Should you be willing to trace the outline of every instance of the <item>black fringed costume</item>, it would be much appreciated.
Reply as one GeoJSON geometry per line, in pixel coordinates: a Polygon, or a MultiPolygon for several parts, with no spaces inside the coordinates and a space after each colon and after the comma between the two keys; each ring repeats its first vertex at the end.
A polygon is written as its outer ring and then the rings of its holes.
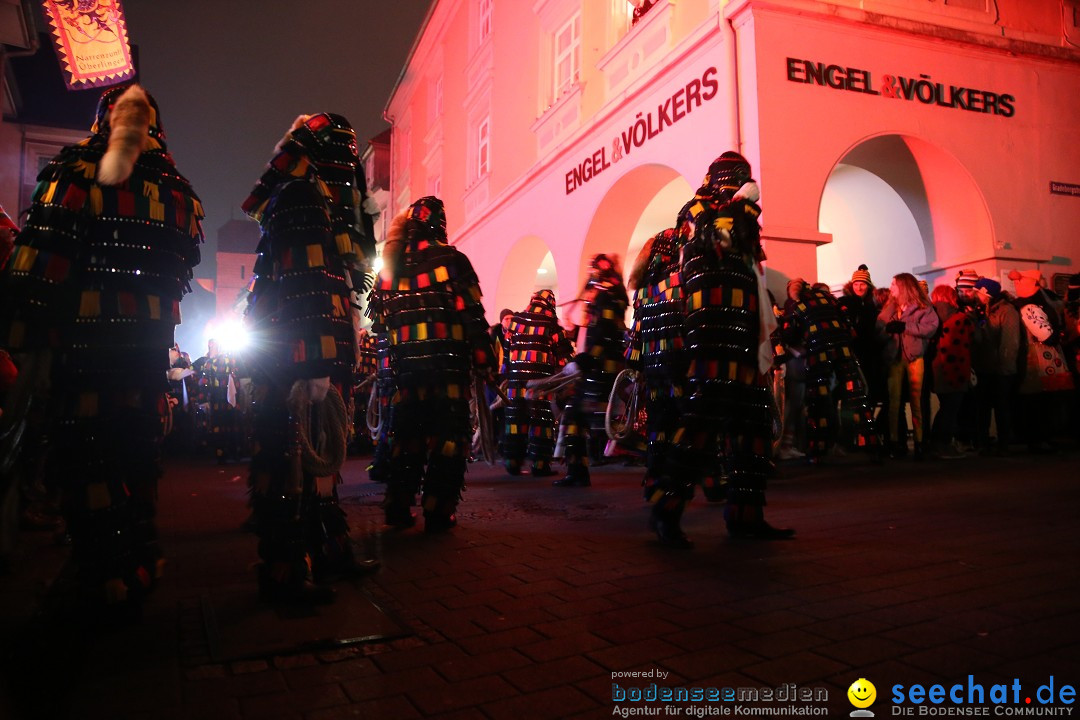
{"type": "Polygon", "coordinates": [[[139,600],[154,582],[161,557],[154,523],[166,378],[175,325],[180,322],[179,305],[200,255],[202,206],[187,180],[178,172],[168,152],[155,101],[137,87],[109,89],[101,98],[91,136],[77,145],[65,147],[40,174],[29,213],[0,285],[0,341],[16,352],[52,351],[50,412],[50,477],[61,488],[76,577],[92,599],[114,603],[139,600]],[[125,146],[134,164],[126,178],[108,186],[97,180],[111,136],[116,147],[125,146]]]}
{"type": "Polygon", "coordinates": [[[565,456],[568,476],[553,483],[558,486],[589,485],[590,481],[588,466],[590,457],[601,456],[606,439],[604,418],[606,406],[616,377],[624,366],[625,316],[629,301],[620,273],[611,258],[600,253],[590,262],[590,274],[580,299],[585,303],[585,321],[578,333],[584,332],[584,346],[579,345],[575,361],[582,373],[564,410],[561,431],[565,436],[565,456]]]}
{"type": "Polygon", "coordinates": [[[526,454],[532,462],[532,473],[537,476],[552,475],[551,460],[555,448],[554,425],[550,394],[526,389],[529,380],[549,377],[565,365],[573,351],[556,317],[554,293],[546,289],[534,293],[526,310],[514,314],[508,330],[509,344],[506,361],[509,403],[506,408],[502,452],[508,472],[515,475],[520,473],[526,454]]]}
{"type": "Polygon", "coordinates": [[[368,407],[372,394],[375,390],[375,380],[378,369],[378,359],[375,334],[368,330],[361,330],[358,339],[358,352],[356,374],[351,392],[350,413],[350,447],[356,451],[367,451],[374,448],[367,427],[366,419],[368,407]]]}
{"type": "Polygon", "coordinates": [[[671,440],[674,447],[652,494],[653,513],[651,523],[663,542],[686,548],[690,544],[678,524],[695,485],[713,472],[718,451],[723,456],[728,472],[726,519],[730,533],[769,537],[790,535],[769,526],[763,519],[766,479],[772,470],[770,392],[763,373],[772,366],[771,333],[776,324],[762,284],[758,194],[747,162],[738,153],[728,152],[713,162],[701,187],[679,215],[679,230],[687,235],[681,250],[679,281],[684,316],[683,337],[687,380],[678,423],[671,440]]]}
{"type": "Polygon", "coordinates": [[[331,113],[300,117],[283,141],[243,208],[261,224],[262,232],[246,316],[252,337],[246,360],[257,387],[254,431],[257,447],[251,463],[252,504],[262,561],[260,580],[264,591],[303,600],[310,578],[318,582],[351,567],[352,561],[345,512],[337,505],[338,472],[344,460],[349,420],[341,389],[351,389],[356,359],[350,292],[365,283],[361,265],[374,254],[372,237],[362,223],[361,206],[365,187],[352,128],[345,118],[331,113]],[[317,398],[328,382],[329,387],[322,401],[317,398]]]}
{"type": "Polygon", "coordinates": [[[369,315],[387,328],[395,389],[390,420],[390,474],[384,507],[388,524],[403,526],[413,524],[411,509],[421,488],[426,532],[448,530],[457,521],[454,514],[462,491],[472,435],[469,410],[472,369],[492,376],[494,359],[477,277],[466,255],[447,244],[445,211],[439,198],[424,196],[393,221],[383,253],[384,268],[369,302],[369,315]]]}
{"type": "Polygon", "coordinates": [[[394,395],[394,375],[390,365],[390,346],[389,337],[384,326],[377,323],[372,328],[376,341],[377,371],[374,391],[377,395],[377,401],[379,408],[379,430],[375,442],[375,448],[372,462],[368,469],[369,477],[373,482],[386,483],[390,473],[390,445],[389,441],[391,424],[392,407],[391,403],[394,395]]]}
{"type": "Polygon", "coordinates": [[[853,349],[853,332],[843,315],[839,302],[829,292],[804,287],[798,302],[792,304],[783,317],[782,336],[786,344],[806,347],[807,366],[805,406],[807,417],[807,453],[812,459],[822,457],[837,442],[841,422],[851,425],[851,444],[856,448],[879,452],[882,443],[876,429],[868,388],[853,349]],[[840,403],[840,415],[836,414],[838,398],[840,403]]]}
{"type": "Polygon", "coordinates": [[[634,320],[626,353],[627,365],[643,372],[647,390],[647,441],[645,497],[651,499],[660,478],[670,474],[667,467],[673,433],[679,423],[680,404],[686,379],[686,366],[683,348],[683,296],[678,264],[682,244],[685,239],[672,228],[656,234],[642,249],[630,275],[630,286],[634,293],[634,320]]]}
{"type": "Polygon", "coordinates": [[[229,387],[231,378],[235,384],[236,362],[234,358],[226,354],[215,351],[214,355],[202,356],[191,365],[198,378],[198,388],[197,403],[206,405],[207,415],[206,437],[202,438],[212,449],[219,462],[225,462],[226,456],[237,457],[241,440],[240,412],[229,402],[229,387]]]}

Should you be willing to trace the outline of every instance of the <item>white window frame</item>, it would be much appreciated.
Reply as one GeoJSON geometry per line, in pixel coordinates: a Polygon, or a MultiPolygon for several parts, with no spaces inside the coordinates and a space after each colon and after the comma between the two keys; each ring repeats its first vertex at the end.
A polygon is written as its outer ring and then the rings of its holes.
{"type": "Polygon", "coordinates": [[[624,36],[629,31],[632,26],[632,17],[634,6],[633,0],[611,0],[611,7],[610,11],[612,32],[612,36],[609,44],[612,45],[624,36]]]}
{"type": "Polygon", "coordinates": [[[491,36],[492,28],[493,0],[477,0],[478,16],[477,32],[478,44],[484,43],[491,36]]]}
{"type": "Polygon", "coordinates": [[[581,12],[575,12],[568,20],[558,26],[552,37],[552,50],[553,54],[552,71],[552,98],[556,100],[571,89],[579,81],[581,69],[581,12]],[[560,41],[569,32],[568,44],[564,48],[560,48],[560,41]],[[563,73],[564,65],[567,72],[563,73]]]}
{"type": "Polygon", "coordinates": [[[476,128],[476,176],[477,179],[482,178],[488,175],[490,171],[490,125],[490,115],[486,115],[478,121],[476,128]]]}
{"type": "Polygon", "coordinates": [[[436,79],[434,83],[434,96],[433,100],[434,112],[434,119],[437,121],[442,118],[444,105],[443,82],[443,75],[440,74],[436,79]]]}

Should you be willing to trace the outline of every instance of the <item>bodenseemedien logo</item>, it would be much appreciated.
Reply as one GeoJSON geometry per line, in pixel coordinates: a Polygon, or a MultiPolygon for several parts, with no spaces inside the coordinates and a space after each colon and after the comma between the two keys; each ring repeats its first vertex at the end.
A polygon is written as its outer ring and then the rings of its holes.
{"type": "Polygon", "coordinates": [[[876,688],[871,682],[864,678],[859,678],[848,687],[847,695],[849,702],[857,709],[850,712],[850,717],[874,717],[874,713],[868,709],[874,702],[876,698],[876,688]]]}

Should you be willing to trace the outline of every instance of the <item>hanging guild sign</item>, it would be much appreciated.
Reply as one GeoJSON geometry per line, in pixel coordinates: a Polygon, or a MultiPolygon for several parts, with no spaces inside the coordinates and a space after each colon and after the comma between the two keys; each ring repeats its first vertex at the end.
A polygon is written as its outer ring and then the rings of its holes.
{"type": "Polygon", "coordinates": [[[128,81],[135,75],[123,12],[119,0],[44,0],[43,4],[51,25],[55,48],[63,66],[67,86],[69,90],[109,86],[128,81]]]}

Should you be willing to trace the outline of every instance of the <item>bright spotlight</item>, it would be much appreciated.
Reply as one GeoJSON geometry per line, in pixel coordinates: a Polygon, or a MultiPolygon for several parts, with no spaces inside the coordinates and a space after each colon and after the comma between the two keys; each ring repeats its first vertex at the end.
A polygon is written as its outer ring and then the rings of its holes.
{"type": "Polygon", "coordinates": [[[211,339],[215,339],[221,351],[227,354],[234,355],[240,353],[247,347],[249,340],[249,334],[241,319],[237,318],[227,318],[208,324],[206,331],[207,342],[211,339]]]}

